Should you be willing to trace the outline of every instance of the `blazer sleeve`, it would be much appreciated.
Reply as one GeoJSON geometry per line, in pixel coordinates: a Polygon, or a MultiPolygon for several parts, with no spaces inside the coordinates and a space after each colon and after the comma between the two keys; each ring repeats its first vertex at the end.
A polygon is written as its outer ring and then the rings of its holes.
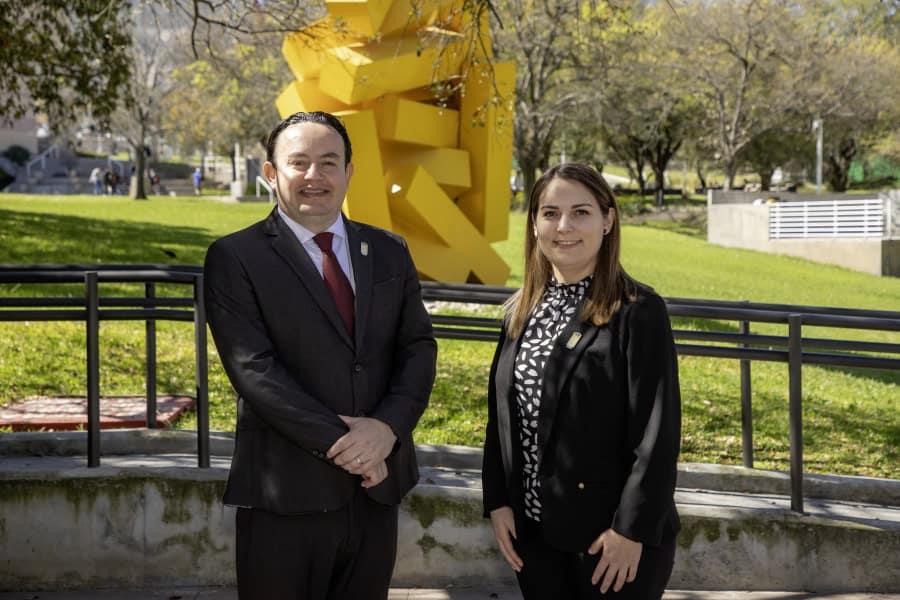
{"type": "Polygon", "coordinates": [[[488,388],[488,412],[483,455],[482,478],[484,516],[488,517],[493,510],[510,504],[502,456],[497,411],[496,375],[499,357],[507,339],[506,332],[504,327],[497,345],[490,369],[488,388]]]}
{"type": "Polygon", "coordinates": [[[626,442],[634,458],[613,521],[613,529],[631,539],[651,545],[659,544],[674,504],[673,500],[677,474],[677,459],[680,448],[680,398],[677,360],[669,318],[662,298],[650,292],[625,308],[623,331],[627,369],[626,442]]]}
{"type": "Polygon", "coordinates": [[[398,444],[410,437],[414,428],[427,406],[435,377],[437,347],[433,334],[432,324],[421,297],[421,287],[414,263],[405,244],[403,244],[403,258],[405,262],[403,303],[394,348],[393,369],[388,390],[371,416],[388,424],[396,434],[398,444]]]}
{"type": "Polygon", "coordinates": [[[287,439],[327,462],[325,453],[337,439],[349,430],[332,410],[307,393],[280,361],[267,331],[255,294],[254,288],[244,266],[232,248],[221,239],[209,248],[204,265],[204,286],[207,317],[220,358],[235,390],[263,421],[287,439]]]}

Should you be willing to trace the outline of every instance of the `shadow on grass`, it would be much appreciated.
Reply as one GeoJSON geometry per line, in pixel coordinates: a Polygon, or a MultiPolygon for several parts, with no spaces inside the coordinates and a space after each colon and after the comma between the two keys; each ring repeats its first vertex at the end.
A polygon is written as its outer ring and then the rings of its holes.
{"type": "Polygon", "coordinates": [[[15,234],[15,244],[0,249],[0,263],[27,264],[135,263],[201,264],[207,248],[217,236],[198,228],[139,222],[122,222],[73,216],[23,212],[0,209],[0,227],[15,234]]]}
{"type": "MultiPolygon", "coordinates": [[[[76,216],[25,212],[0,209],[0,227],[14,239],[14,243],[0,246],[0,264],[16,265],[127,264],[202,264],[207,247],[218,237],[200,228],[137,222],[94,219],[76,216]]],[[[80,296],[85,292],[82,284],[30,284],[26,285],[2,285],[0,295],[29,296],[80,296]]],[[[106,296],[113,289],[119,293],[127,289],[135,290],[138,286],[127,287],[120,285],[102,286],[101,293],[106,296]]]]}

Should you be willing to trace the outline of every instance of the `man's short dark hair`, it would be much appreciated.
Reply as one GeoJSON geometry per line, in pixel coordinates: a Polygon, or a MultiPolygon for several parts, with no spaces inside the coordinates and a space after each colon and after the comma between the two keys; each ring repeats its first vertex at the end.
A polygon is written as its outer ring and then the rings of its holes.
{"type": "Polygon", "coordinates": [[[338,117],[326,112],[316,111],[312,112],[297,112],[284,119],[270,132],[266,143],[267,161],[274,164],[274,156],[276,143],[281,132],[293,125],[308,122],[321,124],[329,127],[339,134],[343,140],[345,155],[345,166],[350,163],[352,154],[351,142],[345,127],[338,117]]]}

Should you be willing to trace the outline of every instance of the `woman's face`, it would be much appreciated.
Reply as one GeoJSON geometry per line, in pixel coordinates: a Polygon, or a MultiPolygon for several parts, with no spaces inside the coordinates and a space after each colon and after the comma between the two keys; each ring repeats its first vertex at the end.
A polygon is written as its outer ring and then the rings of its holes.
{"type": "Polygon", "coordinates": [[[608,214],[604,215],[592,193],[582,184],[557,177],[548,184],[540,199],[534,221],[534,233],[539,248],[550,263],[557,280],[566,283],[574,283],[593,273],[604,236],[612,226],[615,216],[615,209],[609,209],[608,214]]]}

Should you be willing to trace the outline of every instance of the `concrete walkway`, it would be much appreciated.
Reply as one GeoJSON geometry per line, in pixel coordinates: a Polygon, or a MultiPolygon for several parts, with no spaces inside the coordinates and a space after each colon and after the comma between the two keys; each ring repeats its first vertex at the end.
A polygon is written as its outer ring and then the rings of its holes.
{"type": "MultiPolygon", "coordinates": [[[[0,592],[0,600],[237,600],[237,592],[232,588],[173,588],[150,590],[99,590],[51,592],[0,592]]],[[[706,591],[669,591],[664,596],[664,600],[809,600],[813,599],[832,600],[879,600],[900,599],[900,594],[836,593],[774,592],[706,591]]],[[[508,587],[460,588],[442,589],[392,589],[389,598],[394,600],[522,600],[518,589],[508,587]]]]}

